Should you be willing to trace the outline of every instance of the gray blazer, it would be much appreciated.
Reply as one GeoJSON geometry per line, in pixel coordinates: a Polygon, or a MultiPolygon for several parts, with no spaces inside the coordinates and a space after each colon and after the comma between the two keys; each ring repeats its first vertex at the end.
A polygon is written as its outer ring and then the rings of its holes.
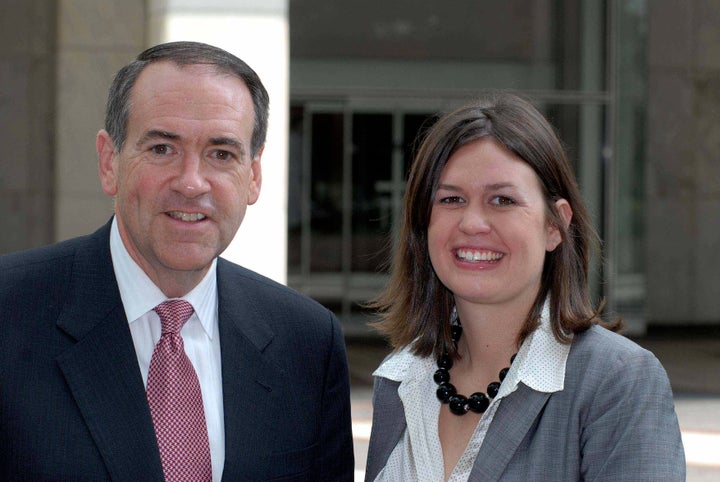
{"type": "MultiPolygon", "coordinates": [[[[486,435],[470,476],[471,481],[577,481],[582,480],[685,481],[685,464],[684,451],[668,378],[660,363],[651,353],[626,338],[596,326],[574,337],[567,363],[564,390],[552,394],[537,392],[522,384],[501,402],[486,435]]],[[[406,425],[403,407],[397,392],[399,383],[378,377],[375,382],[373,422],[366,471],[366,481],[373,481],[385,465],[392,451],[403,435],[406,425]]]]}

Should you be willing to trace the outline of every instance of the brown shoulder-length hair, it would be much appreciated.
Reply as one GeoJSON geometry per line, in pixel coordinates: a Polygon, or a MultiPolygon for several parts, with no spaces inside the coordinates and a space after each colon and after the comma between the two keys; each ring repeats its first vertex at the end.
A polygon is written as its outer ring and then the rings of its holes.
{"type": "MultiPolygon", "coordinates": [[[[527,163],[537,175],[545,198],[548,222],[558,227],[563,240],[556,249],[546,254],[540,289],[517,340],[518,346],[537,327],[545,299],[549,296],[550,318],[554,335],[561,343],[569,343],[571,333],[578,333],[601,321],[590,299],[588,283],[589,265],[592,251],[599,243],[562,145],[554,129],[530,102],[510,93],[495,93],[441,117],[428,131],[418,150],[409,175],[399,233],[393,251],[389,284],[370,305],[379,311],[382,319],[373,325],[389,339],[395,349],[411,345],[414,353],[420,356],[438,355],[446,351],[455,355],[450,336],[449,321],[454,304],[453,295],[440,281],[433,269],[429,256],[427,236],[432,206],[442,171],[453,153],[466,144],[485,137],[490,137],[527,163]],[[558,199],[565,199],[571,206],[573,214],[569,227],[565,229],[554,204],[558,199]]],[[[617,322],[607,326],[614,329],[619,326],[617,322]]]]}

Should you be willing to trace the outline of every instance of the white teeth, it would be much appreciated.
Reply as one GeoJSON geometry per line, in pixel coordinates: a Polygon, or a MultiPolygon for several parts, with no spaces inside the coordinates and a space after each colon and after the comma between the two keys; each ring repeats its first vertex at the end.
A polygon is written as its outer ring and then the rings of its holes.
{"type": "Polygon", "coordinates": [[[194,222],[202,220],[206,218],[206,216],[200,213],[190,213],[178,212],[174,211],[168,213],[172,218],[188,222],[194,222]]]}
{"type": "Polygon", "coordinates": [[[462,260],[469,261],[495,261],[501,259],[504,255],[501,253],[485,251],[463,250],[457,250],[457,257],[462,260]]]}

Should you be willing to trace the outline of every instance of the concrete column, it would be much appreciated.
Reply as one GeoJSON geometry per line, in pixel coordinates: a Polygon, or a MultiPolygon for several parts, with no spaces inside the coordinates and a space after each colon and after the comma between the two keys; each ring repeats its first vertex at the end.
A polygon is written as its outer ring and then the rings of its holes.
{"type": "Polygon", "coordinates": [[[21,2],[4,2],[0,7],[0,218],[2,228],[0,235],[0,254],[51,243],[53,239],[53,165],[55,84],[56,14],[55,3],[40,0],[29,0],[21,2]]]}
{"type": "Polygon", "coordinates": [[[683,325],[720,323],[720,198],[720,45],[720,3],[710,0],[668,0],[661,2],[648,2],[650,18],[649,49],[648,136],[647,165],[648,321],[652,324],[683,325]]]}
{"type": "Polygon", "coordinates": [[[238,234],[222,256],[283,283],[286,279],[287,223],[287,151],[288,137],[287,118],[289,107],[288,93],[289,51],[288,0],[151,0],[149,4],[150,20],[149,44],[182,40],[200,41],[220,47],[233,53],[248,63],[260,76],[270,95],[270,120],[267,142],[262,159],[263,179],[260,200],[249,208],[238,234]]]}
{"type": "Polygon", "coordinates": [[[102,191],[97,173],[96,134],[103,127],[105,105],[109,85],[115,72],[145,47],[145,0],[59,0],[58,6],[57,94],[55,128],[56,145],[55,152],[55,239],[60,240],[91,232],[109,219],[113,211],[112,200],[102,191]]]}

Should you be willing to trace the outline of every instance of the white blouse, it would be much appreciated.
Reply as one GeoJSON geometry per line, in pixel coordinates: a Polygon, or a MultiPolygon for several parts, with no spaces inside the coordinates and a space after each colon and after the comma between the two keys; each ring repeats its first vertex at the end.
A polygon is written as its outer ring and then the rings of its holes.
{"type": "MultiPolygon", "coordinates": [[[[407,426],[405,433],[392,452],[385,467],[377,476],[376,481],[444,481],[443,455],[438,433],[438,423],[441,405],[435,394],[437,387],[433,379],[433,374],[437,368],[435,360],[431,357],[422,358],[415,355],[407,347],[389,357],[372,375],[400,382],[398,393],[403,404],[407,426]]],[[[550,325],[548,304],[546,302],[541,317],[541,324],[523,343],[498,393],[482,416],[465,450],[451,473],[450,482],[467,482],[488,429],[496,411],[503,398],[515,391],[521,382],[534,390],[549,393],[560,391],[564,388],[565,368],[571,344],[561,344],[555,339],[550,325]]]]}

